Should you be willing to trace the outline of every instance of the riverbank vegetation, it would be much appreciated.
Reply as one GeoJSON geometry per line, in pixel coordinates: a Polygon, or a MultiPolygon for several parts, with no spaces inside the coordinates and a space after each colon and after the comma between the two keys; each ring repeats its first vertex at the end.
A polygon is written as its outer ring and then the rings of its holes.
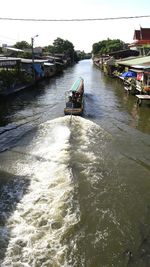
{"type": "Polygon", "coordinates": [[[0,91],[4,91],[3,90],[15,87],[26,84],[26,85],[31,83],[32,81],[32,76],[26,73],[27,72],[18,71],[18,69],[3,69],[1,70],[0,71],[0,91]]]}
{"type": "MultiPolygon", "coordinates": [[[[64,56],[64,58],[70,58],[70,63],[78,62],[79,60],[84,59],[91,58],[91,53],[88,53],[88,54],[83,51],[77,51],[74,49],[74,45],[69,40],[65,40],[59,37],[53,41],[53,44],[51,44],[42,48],[42,54],[41,56],[49,55],[54,56],[59,54],[63,54],[64,56]]],[[[13,46],[18,49],[24,50],[24,52],[18,52],[17,55],[19,57],[28,58],[32,58],[31,44],[25,41],[20,41],[22,42],[18,42],[13,46]]]]}
{"type": "Polygon", "coordinates": [[[110,39],[108,38],[107,40],[103,40],[93,44],[92,49],[92,54],[95,56],[100,56],[109,54],[109,53],[121,50],[126,49],[128,48],[128,44],[125,43],[119,39],[110,39]]]}

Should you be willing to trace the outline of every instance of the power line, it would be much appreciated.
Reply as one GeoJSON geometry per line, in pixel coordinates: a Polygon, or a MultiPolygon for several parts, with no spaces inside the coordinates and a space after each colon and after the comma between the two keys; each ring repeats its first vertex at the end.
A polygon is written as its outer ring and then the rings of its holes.
{"type": "Polygon", "coordinates": [[[86,19],[82,18],[68,19],[43,19],[27,18],[14,18],[6,17],[0,18],[0,20],[11,21],[27,21],[31,22],[29,21],[36,22],[70,22],[87,21],[96,21],[113,20],[129,19],[146,18],[150,17],[150,15],[138,15],[140,16],[136,15],[138,16],[130,16],[124,17],[126,16],[121,17],[117,17],[95,18],[84,18],[86,19]]]}

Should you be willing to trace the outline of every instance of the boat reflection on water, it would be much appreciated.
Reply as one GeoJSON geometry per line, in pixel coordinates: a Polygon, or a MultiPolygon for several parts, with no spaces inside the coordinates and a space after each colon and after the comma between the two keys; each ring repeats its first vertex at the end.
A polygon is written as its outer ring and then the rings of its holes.
{"type": "Polygon", "coordinates": [[[79,77],[72,86],[71,89],[65,92],[65,97],[66,105],[64,109],[65,116],[66,115],[82,115],[83,113],[83,104],[84,86],[84,82],[83,78],[79,77]]]}

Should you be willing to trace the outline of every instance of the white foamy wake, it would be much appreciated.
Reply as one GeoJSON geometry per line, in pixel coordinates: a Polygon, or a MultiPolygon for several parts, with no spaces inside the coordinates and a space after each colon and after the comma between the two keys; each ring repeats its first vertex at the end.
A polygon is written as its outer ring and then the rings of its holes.
{"type": "MultiPolygon", "coordinates": [[[[7,226],[10,233],[10,238],[4,261],[3,260],[2,267],[9,267],[13,266],[24,267],[73,267],[67,260],[69,258],[67,254],[68,250],[67,246],[63,241],[74,225],[78,223],[80,219],[80,209],[78,201],[74,199],[75,187],[71,166],[72,163],[75,164],[75,175],[78,175],[78,170],[84,175],[89,183],[94,186],[98,180],[102,178],[97,167],[97,160],[104,160],[103,155],[106,136],[103,130],[96,124],[82,118],[66,116],[68,117],[61,118],[41,124],[31,142],[25,147],[19,147],[19,153],[23,155],[23,159],[18,159],[13,167],[16,175],[20,175],[24,177],[29,177],[31,182],[27,192],[18,205],[13,215],[9,218],[7,226]]],[[[75,244],[71,243],[71,247],[72,255],[75,251],[75,244]]]]}
{"type": "Polygon", "coordinates": [[[72,173],[68,166],[70,147],[69,141],[70,135],[70,130],[63,120],[58,119],[51,122],[41,124],[33,141],[26,149],[29,152],[25,162],[18,162],[15,167],[17,173],[21,175],[26,175],[31,178],[31,183],[28,189],[28,193],[24,196],[18,205],[14,213],[10,218],[7,225],[10,232],[10,239],[4,260],[2,264],[3,267],[10,266],[61,266],[65,266],[65,258],[66,250],[65,245],[62,244],[61,239],[69,229],[73,225],[77,223],[77,207],[73,211],[72,206],[72,201],[74,187],[72,181],[72,173]]]}

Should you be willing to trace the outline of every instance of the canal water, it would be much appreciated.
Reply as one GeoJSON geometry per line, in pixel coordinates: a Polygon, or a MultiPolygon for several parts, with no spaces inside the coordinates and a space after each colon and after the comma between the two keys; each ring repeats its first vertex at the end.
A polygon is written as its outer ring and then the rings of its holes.
{"type": "Polygon", "coordinates": [[[0,107],[0,266],[5,267],[138,267],[150,267],[150,262],[150,112],[150,106],[146,102],[140,108],[136,104],[136,97],[125,93],[121,82],[115,79],[105,77],[101,71],[94,67],[91,60],[85,60],[67,69],[61,75],[41,84],[34,88],[20,92],[1,102],[0,107]],[[64,116],[63,112],[64,106],[64,93],[80,75],[84,78],[85,86],[85,108],[83,117],[64,116]]]}

